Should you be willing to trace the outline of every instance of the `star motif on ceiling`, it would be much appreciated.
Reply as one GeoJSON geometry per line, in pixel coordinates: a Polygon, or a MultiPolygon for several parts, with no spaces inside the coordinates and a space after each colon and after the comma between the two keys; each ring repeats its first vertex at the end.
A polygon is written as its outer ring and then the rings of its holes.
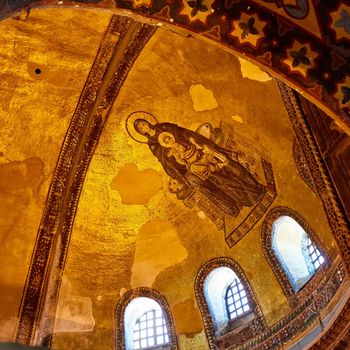
{"type": "Polygon", "coordinates": [[[337,99],[341,108],[344,109],[350,110],[350,76],[347,76],[346,80],[341,83],[338,83],[337,86],[337,92],[335,95],[335,96],[337,99]]]}
{"type": "Polygon", "coordinates": [[[210,15],[215,11],[212,9],[212,5],[214,2],[214,0],[182,0],[182,5],[183,7],[180,13],[182,15],[183,15],[187,16],[190,22],[199,21],[203,23],[204,24],[206,24],[207,18],[210,15]]]}
{"type": "Polygon", "coordinates": [[[232,30],[229,34],[233,37],[237,38],[240,44],[249,44],[255,48],[257,48],[261,39],[263,39],[265,35],[263,32],[264,29],[267,24],[267,22],[260,20],[257,14],[249,14],[242,12],[241,18],[232,22],[232,30]]]}
{"type": "Polygon", "coordinates": [[[332,20],[331,27],[335,32],[336,34],[336,39],[338,40],[345,39],[343,38],[350,40],[350,7],[344,4],[341,4],[337,10],[331,13],[332,20]]]}
{"type": "Polygon", "coordinates": [[[153,0],[132,0],[133,7],[136,9],[137,8],[142,7],[146,7],[148,8],[152,6],[153,0]]]}
{"type": "Polygon", "coordinates": [[[291,48],[287,50],[287,58],[282,61],[289,67],[290,71],[301,74],[305,78],[306,78],[309,70],[315,67],[315,60],[318,56],[318,53],[312,50],[309,43],[305,44],[295,40],[291,48]]]}

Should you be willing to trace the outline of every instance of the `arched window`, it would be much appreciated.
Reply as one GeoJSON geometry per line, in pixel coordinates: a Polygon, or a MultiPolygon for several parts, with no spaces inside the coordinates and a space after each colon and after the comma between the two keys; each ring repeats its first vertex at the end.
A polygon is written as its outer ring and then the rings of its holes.
{"type": "Polygon", "coordinates": [[[157,302],[152,299],[145,297],[139,297],[132,300],[127,306],[125,310],[124,317],[126,348],[127,350],[148,349],[151,347],[162,346],[164,349],[169,342],[168,331],[161,307],[157,302]]]}
{"type": "Polygon", "coordinates": [[[176,338],[172,320],[169,308],[164,298],[157,292],[151,289],[145,288],[140,288],[129,291],[125,294],[118,303],[116,310],[116,349],[131,350],[144,350],[148,349],[157,350],[171,350],[177,348],[176,338]]]}
{"type": "Polygon", "coordinates": [[[196,280],[195,288],[197,300],[203,318],[210,349],[216,349],[219,343],[225,344],[238,345],[249,338],[258,335],[266,326],[265,320],[257,303],[253,292],[239,265],[232,260],[227,258],[218,258],[210,261],[201,268],[197,275],[196,280]]]}
{"type": "Polygon", "coordinates": [[[283,215],[276,219],[272,226],[272,248],[284,270],[287,274],[290,281],[293,287],[294,291],[298,291],[307,283],[324,261],[324,259],[320,252],[308,235],[298,222],[290,216],[283,215]]]}
{"type": "MultiPolygon", "coordinates": [[[[269,212],[263,224],[262,236],[265,253],[270,264],[277,277],[280,281],[283,288],[288,297],[294,296],[289,300],[292,304],[296,302],[295,294],[303,289],[310,280],[323,265],[327,265],[328,258],[317,239],[317,237],[303,218],[292,209],[285,207],[276,207],[269,212]]],[[[310,291],[306,288],[305,292],[306,294],[310,291]]]]}

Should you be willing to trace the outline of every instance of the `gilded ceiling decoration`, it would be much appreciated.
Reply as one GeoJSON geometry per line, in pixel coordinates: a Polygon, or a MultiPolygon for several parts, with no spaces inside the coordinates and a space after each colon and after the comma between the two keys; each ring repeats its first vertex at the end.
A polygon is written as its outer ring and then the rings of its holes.
{"type": "MultiPolygon", "coordinates": [[[[101,45],[74,114],[61,151],[53,181],[51,185],[39,230],[21,307],[17,332],[17,341],[21,343],[30,343],[34,335],[35,327],[39,321],[47,327],[53,327],[53,318],[56,308],[60,283],[69,242],[75,212],[85,174],[90,160],[108,114],[128,71],[139,52],[152,34],[155,29],[124,17],[113,16],[101,45]],[[52,258],[51,262],[56,270],[55,278],[49,280],[46,272],[49,268],[51,251],[55,243],[60,246],[60,253],[52,258]],[[44,287],[50,295],[50,302],[46,303],[43,319],[39,320],[40,301],[44,287]]],[[[50,340],[45,333],[40,335],[46,342],[50,340]]]]}
{"type": "Polygon", "coordinates": [[[313,181],[311,172],[301,147],[297,140],[295,139],[293,147],[293,152],[294,160],[300,175],[304,180],[305,182],[309,187],[311,189],[316,193],[317,191],[315,187],[314,181],[313,181]]]}
{"type": "MultiPolygon", "coordinates": [[[[49,71],[49,62],[38,66],[35,61],[47,56],[35,52],[36,47],[24,47],[19,66],[32,57],[21,82],[4,90],[9,101],[0,104],[2,110],[10,109],[11,104],[28,101],[28,109],[39,111],[28,119],[45,120],[45,115],[67,116],[61,136],[54,139],[58,146],[49,160],[36,154],[50,142],[40,143],[44,133],[53,131],[43,121],[28,133],[25,145],[31,155],[14,154],[10,160],[1,152],[0,176],[6,200],[0,203],[10,214],[11,223],[16,221],[14,205],[8,198],[7,187],[24,202],[21,211],[37,214],[29,226],[26,215],[21,218],[23,233],[35,231],[26,250],[29,269],[26,282],[16,283],[23,295],[17,320],[18,307],[6,302],[16,338],[19,343],[51,345],[54,350],[68,347],[110,349],[112,345],[123,349],[123,312],[126,303],[136,296],[148,296],[158,300],[164,308],[172,336],[171,348],[206,349],[208,345],[203,333],[207,331],[209,344],[213,347],[214,338],[207,330],[208,310],[199,302],[201,282],[194,283],[196,274],[203,277],[209,270],[208,260],[236,267],[231,261],[237,261],[241,278],[248,284],[253,307],[258,317],[240,350],[280,348],[315,324],[323,311],[328,309],[347,280],[346,272],[349,268],[349,224],[299,104],[298,95],[281,82],[277,83],[262,71],[255,73],[231,54],[205,42],[146,23],[109,13],[53,9],[45,11],[61,14],[64,22],[70,21],[73,28],[79,27],[80,17],[93,21],[103,16],[105,27],[94,40],[100,44],[84,47],[73,62],[86,51],[95,53],[85,67],[86,79],[79,84],[69,80],[69,74],[49,71]],[[306,221],[312,227],[325,258],[334,264],[321,271],[298,295],[290,296],[286,290],[289,286],[270,266],[265,254],[270,242],[261,243],[262,229],[269,236],[271,223],[279,215],[295,216],[310,231],[306,221]],[[26,83],[33,80],[65,88],[53,100],[65,99],[72,84],[81,86],[81,94],[73,89],[75,109],[55,109],[44,93],[37,105],[32,105],[26,83]],[[16,95],[21,84],[26,86],[23,100],[16,95]],[[39,209],[26,204],[34,201],[42,203],[39,209]],[[7,181],[14,174],[15,181],[7,181]]],[[[315,7],[310,1],[243,1],[227,0],[221,3],[209,0],[178,2],[158,0],[118,1],[117,7],[140,13],[164,22],[175,23],[239,51],[267,66],[332,109],[334,113],[346,110],[347,99],[345,34],[348,28],[345,4],[336,2],[315,7]],[[334,13],[333,23],[337,30],[319,25],[319,14],[330,17],[334,13]],[[325,71],[333,76],[329,80],[323,79],[325,71]],[[333,39],[333,51],[325,44],[333,39]]],[[[34,10],[26,19],[22,14],[10,23],[30,35],[33,21],[44,26],[45,18],[38,19],[34,10]]],[[[31,3],[18,1],[1,5],[4,14],[31,3]]],[[[12,132],[7,136],[4,150],[11,149],[17,134],[12,132]]],[[[2,237],[16,237],[17,228],[11,231],[7,226],[2,237]]],[[[89,3],[94,7],[112,6],[103,2],[89,3]]],[[[4,265],[4,274],[13,274],[13,268],[4,265]]],[[[10,60],[11,73],[16,74],[17,65],[10,60]]],[[[14,51],[22,39],[16,32],[14,51]]],[[[26,108],[18,108],[18,115],[26,114],[26,108]]],[[[61,52],[64,42],[51,51],[61,52]]],[[[83,75],[77,62],[76,75],[83,75]]]]}
{"type": "MultiPolygon", "coordinates": [[[[280,1],[264,0],[247,1],[243,0],[115,0],[115,4],[101,0],[84,0],[79,2],[79,6],[102,8],[115,8],[144,16],[153,20],[171,25],[175,24],[224,45],[249,58],[299,89],[328,111],[349,134],[350,88],[349,62],[350,14],[349,1],[331,1],[325,0],[315,3],[309,0],[280,1]]],[[[39,5],[43,2],[32,0],[0,0],[0,15],[4,17],[15,14],[22,9],[26,10],[39,5]]],[[[70,1],[61,1],[58,5],[71,5],[70,1]]],[[[45,1],[45,4],[57,5],[56,1],[45,1]]]]}

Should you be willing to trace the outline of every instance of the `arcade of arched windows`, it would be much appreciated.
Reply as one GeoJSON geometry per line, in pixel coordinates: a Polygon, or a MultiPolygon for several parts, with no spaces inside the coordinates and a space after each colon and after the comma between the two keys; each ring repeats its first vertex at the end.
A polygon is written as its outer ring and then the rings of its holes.
{"type": "MultiPolygon", "coordinates": [[[[266,258],[280,283],[293,309],[293,318],[289,315],[271,328],[267,324],[256,296],[240,265],[230,258],[222,257],[211,260],[201,267],[196,276],[194,288],[196,297],[210,349],[249,349],[249,345],[257,349],[265,349],[267,342],[273,342],[278,338],[282,345],[287,342],[300,331],[294,324],[303,320],[304,331],[320,314],[314,314],[312,307],[300,308],[301,301],[309,300],[316,289],[323,302],[319,307],[326,307],[342,283],[345,273],[341,263],[335,261],[331,267],[329,257],[314,232],[303,217],[291,208],[283,207],[275,207],[267,215],[262,226],[262,241],[266,258]],[[288,334],[284,329],[291,324],[296,330],[295,334],[288,334]]],[[[119,350],[172,350],[178,348],[175,327],[167,300],[158,292],[149,288],[136,288],[125,293],[118,302],[115,313],[115,348],[119,350]]]]}

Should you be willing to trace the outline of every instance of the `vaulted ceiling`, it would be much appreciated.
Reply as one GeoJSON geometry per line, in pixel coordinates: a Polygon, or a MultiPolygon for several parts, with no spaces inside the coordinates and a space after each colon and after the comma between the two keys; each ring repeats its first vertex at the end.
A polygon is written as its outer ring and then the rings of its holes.
{"type": "Polygon", "coordinates": [[[308,0],[273,1],[267,0],[199,0],[195,1],[181,0],[118,0],[114,1],[84,0],[77,2],[49,0],[44,2],[32,0],[0,0],[0,17],[15,16],[24,21],[31,8],[46,5],[61,7],[68,6],[88,8],[108,9],[124,15],[136,15],[149,23],[169,26],[173,30],[177,31],[184,28],[189,36],[198,34],[252,60],[300,91],[326,111],[349,133],[349,104],[348,91],[350,82],[349,71],[349,5],[347,1],[321,1],[315,2],[308,0]]]}
{"type": "MultiPolygon", "coordinates": [[[[293,6],[264,1],[250,2],[232,0],[221,4],[201,2],[118,2],[117,6],[166,23],[182,25],[186,30],[152,21],[138,21],[132,16],[118,16],[106,11],[92,11],[87,9],[59,8],[22,11],[17,18],[8,18],[0,22],[1,39],[1,102],[0,175],[1,213],[1,266],[0,285],[3,301],[1,339],[27,343],[44,342],[49,338],[55,348],[111,348],[114,309],[117,301],[127,290],[140,287],[155,288],[167,298],[173,314],[182,349],[203,349],[207,345],[194,291],[194,279],[199,269],[210,259],[225,256],[238,261],[250,282],[269,326],[290,314],[290,305],[265,257],[261,237],[263,218],[272,207],[290,207],[304,217],[333,261],[339,254],[322,202],[306,169],[306,164],[272,72],[303,91],[332,115],[338,124],[347,131],[347,100],[340,92],[347,82],[346,26],[336,25],[346,6],[336,2],[316,8],[312,3],[299,1],[293,6]],[[230,180],[225,179],[219,167],[215,192],[203,181],[199,183],[187,176],[192,170],[183,170],[189,155],[181,156],[181,146],[215,150],[214,164],[231,152],[236,157],[228,162],[230,180]],[[180,145],[172,156],[160,152],[159,133],[175,137],[180,145]],[[149,120],[158,138],[141,135],[134,122],[137,118],[149,120]],[[238,185],[232,179],[251,188],[248,199],[241,199],[231,188],[238,185]],[[189,189],[173,190],[172,178],[180,182],[185,177],[189,189]],[[264,66],[264,70],[233,54],[232,49],[264,66]],[[319,15],[328,16],[327,26],[319,24],[319,15]],[[195,39],[189,30],[203,35],[195,39]],[[234,212],[228,202],[237,204],[234,212]]],[[[2,6],[4,16],[23,6],[28,8],[36,4],[12,2],[2,6]]],[[[115,8],[115,3],[78,4],[86,7],[115,8]]],[[[207,162],[197,164],[193,171],[199,172],[210,160],[202,158],[207,162]]]]}

